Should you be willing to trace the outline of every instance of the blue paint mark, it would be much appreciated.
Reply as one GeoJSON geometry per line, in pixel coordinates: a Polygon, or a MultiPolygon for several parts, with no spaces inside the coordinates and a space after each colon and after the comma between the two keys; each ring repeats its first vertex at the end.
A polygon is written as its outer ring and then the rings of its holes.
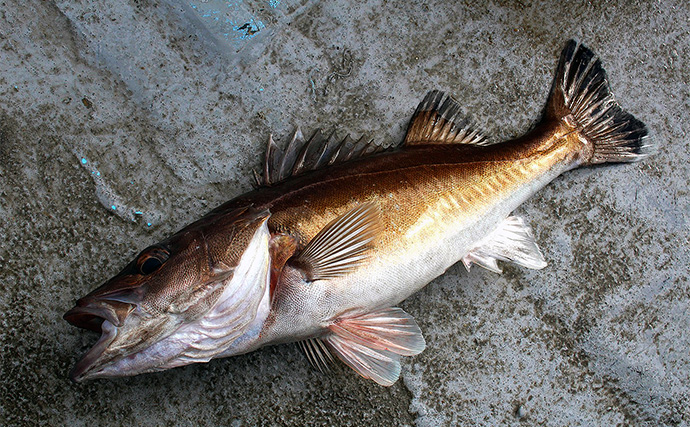
{"type": "Polygon", "coordinates": [[[147,226],[150,227],[152,226],[152,223],[151,222],[147,222],[147,226]]]}
{"type": "Polygon", "coordinates": [[[95,171],[97,172],[95,173],[97,177],[98,175],[100,178],[100,174],[101,175],[99,171],[95,171]]]}
{"type": "Polygon", "coordinates": [[[237,34],[237,38],[241,40],[248,40],[252,38],[265,27],[262,21],[251,18],[248,22],[246,22],[240,26],[236,25],[233,25],[233,29],[237,34]]]}
{"type": "Polygon", "coordinates": [[[117,210],[117,207],[114,205],[111,206],[112,210],[117,210]]]}
{"type": "Polygon", "coordinates": [[[81,162],[83,165],[87,164],[87,160],[86,158],[82,158],[81,161],[81,162]]]}
{"type": "Polygon", "coordinates": [[[281,0],[261,0],[255,5],[251,5],[242,0],[188,0],[188,3],[206,27],[214,34],[234,44],[240,44],[254,38],[256,35],[267,27],[252,11],[257,5],[261,8],[276,8],[281,4],[281,0]]]}
{"type": "Polygon", "coordinates": [[[143,215],[143,212],[141,211],[135,211],[134,214],[137,215],[143,215]]]}
{"type": "Polygon", "coordinates": [[[261,87],[260,89],[259,87],[259,91],[262,92],[264,91],[264,88],[261,87]]]}

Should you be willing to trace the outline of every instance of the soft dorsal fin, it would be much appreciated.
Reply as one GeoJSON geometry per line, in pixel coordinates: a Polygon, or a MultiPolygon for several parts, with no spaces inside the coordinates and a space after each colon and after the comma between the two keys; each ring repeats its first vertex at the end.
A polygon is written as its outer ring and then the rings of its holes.
{"type": "Polygon", "coordinates": [[[509,261],[527,268],[536,269],[543,269],[547,264],[535,241],[531,228],[519,217],[512,216],[505,219],[494,231],[481,241],[462,258],[463,263],[469,271],[471,264],[476,264],[484,268],[497,273],[503,272],[497,265],[497,260],[509,261]]]}
{"type": "Polygon", "coordinates": [[[458,103],[444,92],[436,90],[429,92],[417,108],[410,122],[403,145],[450,144],[466,144],[483,146],[489,144],[484,136],[470,126],[469,122],[460,116],[460,107],[458,103]]]}
{"type": "Polygon", "coordinates": [[[343,276],[359,265],[367,258],[367,252],[370,244],[381,230],[380,209],[373,203],[366,203],[357,206],[334,220],[322,229],[309,243],[293,262],[305,272],[310,280],[328,279],[343,276]]]}
{"type": "Polygon", "coordinates": [[[332,332],[323,338],[330,350],[355,371],[365,378],[371,379],[384,386],[389,386],[396,382],[400,373],[400,356],[411,356],[421,353],[426,345],[421,330],[413,318],[400,308],[386,308],[362,315],[337,319],[328,329],[332,332]]]}
{"type": "Polygon", "coordinates": [[[388,148],[378,144],[373,140],[362,137],[358,140],[354,140],[348,135],[343,139],[338,139],[334,131],[326,136],[318,129],[309,140],[305,140],[299,128],[297,128],[284,152],[277,146],[271,136],[269,137],[264,164],[263,179],[255,173],[255,178],[258,185],[269,186],[293,176],[297,176],[310,171],[320,169],[327,166],[371,155],[384,151],[388,148]]]}

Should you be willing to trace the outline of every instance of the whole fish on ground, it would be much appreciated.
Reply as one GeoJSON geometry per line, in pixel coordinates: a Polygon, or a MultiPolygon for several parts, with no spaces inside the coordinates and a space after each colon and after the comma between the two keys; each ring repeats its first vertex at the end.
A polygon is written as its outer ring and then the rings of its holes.
{"type": "Polygon", "coordinates": [[[336,140],[317,132],[306,142],[298,129],[284,153],[269,139],[263,177],[257,177],[259,188],[229,201],[162,242],[145,249],[115,277],[81,299],[63,318],[76,326],[102,332],[99,340],[70,373],[73,380],[134,375],[250,352],[266,345],[298,341],[312,365],[325,370],[337,357],[361,375],[383,385],[392,385],[400,375],[400,356],[414,356],[425,349],[425,341],[415,319],[395,306],[461,260],[467,268],[474,264],[500,273],[499,259],[537,270],[547,266],[527,223],[509,214],[530,196],[564,172],[576,167],[607,162],[632,162],[645,158],[650,152],[645,125],[621,108],[611,93],[601,63],[589,49],[571,40],[563,51],[542,120],[526,136],[493,145],[461,119],[458,104],[443,92],[430,91],[414,113],[403,144],[386,149],[370,141],[336,140]]]}

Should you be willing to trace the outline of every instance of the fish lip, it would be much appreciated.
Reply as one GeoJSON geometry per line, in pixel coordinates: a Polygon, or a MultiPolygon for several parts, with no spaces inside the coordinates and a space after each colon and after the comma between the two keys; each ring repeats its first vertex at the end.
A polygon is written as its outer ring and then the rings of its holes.
{"type": "Polygon", "coordinates": [[[117,335],[117,327],[112,324],[109,320],[104,319],[101,325],[101,337],[81,359],[70,372],[70,378],[73,382],[78,383],[86,379],[92,378],[98,375],[98,369],[104,365],[102,358],[107,348],[114,340],[117,335]]]}
{"type": "Polygon", "coordinates": [[[100,331],[102,322],[106,320],[114,324],[119,323],[115,314],[112,310],[109,310],[105,307],[83,306],[77,305],[63,315],[63,319],[75,326],[85,329],[92,330],[98,332],[100,331]]]}
{"type": "Polygon", "coordinates": [[[122,326],[126,318],[136,306],[132,304],[116,301],[97,298],[91,298],[87,296],[77,301],[77,305],[63,315],[63,319],[75,326],[97,332],[101,332],[101,323],[105,320],[116,326],[122,326]]]}

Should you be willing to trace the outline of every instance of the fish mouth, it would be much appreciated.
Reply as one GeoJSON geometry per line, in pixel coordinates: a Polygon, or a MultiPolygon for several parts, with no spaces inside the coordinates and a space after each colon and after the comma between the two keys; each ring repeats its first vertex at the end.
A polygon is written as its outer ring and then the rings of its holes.
{"type": "Polygon", "coordinates": [[[98,376],[99,370],[109,361],[104,358],[107,349],[117,336],[117,328],[123,325],[126,318],[133,309],[133,305],[114,301],[107,301],[86,297],[78,300],[76,306],[64,314],[63,318],[70,323],[75,326],[101,333],[101,337],[74,367],[70,373],[70,377],[75,383],[98,376]]]}

